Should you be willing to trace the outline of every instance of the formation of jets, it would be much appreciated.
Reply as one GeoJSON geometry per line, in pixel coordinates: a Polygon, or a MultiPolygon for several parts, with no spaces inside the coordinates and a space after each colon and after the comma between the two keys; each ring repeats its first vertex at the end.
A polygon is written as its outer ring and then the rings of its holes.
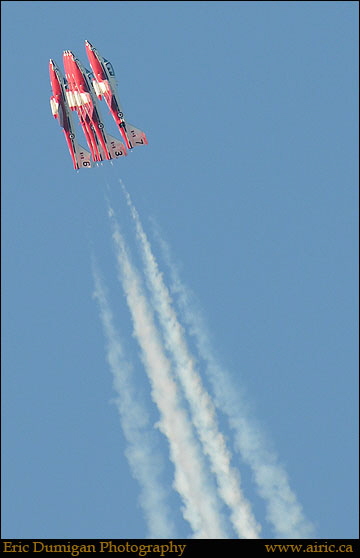
{"type": "Polygon", "coordinates": [[[92,168],[92,161],[96,162],[114,159],[127,155],[127,150],[148,143],[145,133],[127,122],[117,94],[117,84],[114,71],[110,62],[102,57],[98,52],[89,42],[85,41],[86,51],[92,72],[83,67],[79,59],[69,50],[63,52],[63,61],[65,72],[65,79],[54,61],[50,59],[49,70],[52,93],[50,104],[53,116],[57,119],[63,130],[73,163],[74,169],[87,168],[92,168]],[[97,99],[104,99],[118,127],[124,143],[106,132],[98,106],[97,99]],[[71,111],[76,111],[89,149],[85,149],[77,143],[74,124],[71,111]]]}

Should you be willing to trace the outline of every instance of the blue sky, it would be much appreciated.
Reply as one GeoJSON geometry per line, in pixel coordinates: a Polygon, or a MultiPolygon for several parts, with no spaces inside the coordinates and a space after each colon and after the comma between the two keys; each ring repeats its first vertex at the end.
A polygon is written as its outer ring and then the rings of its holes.
{"type": "MultiPolygon", "coordinates": [[[[192,526],[181,514],[181,495],[173,489],[174,465],[169,458],[169,445],[157,424],[159,419],[122,283],[118,280],[116,248],[111,235],[117,225],[145,285],[145,271],[134,226],[119,179],[123,182],[138,213],[167,288],[171,288],[175,265],[185,293],[192,293],[192,318],[203,319],[202,331],[221,370],[219,386],[231,385],[240,417],[247,411],[251,425],[263,433],[264,446],[272,451],[317,538],[358,538],[358,387],[357,383],[358,183],[358,2],[225,2],[2,2],[2,388],[3,424],[2,537],[11,538],[144,538],[149,530],[138,481],[128,460],[129,444],[119,418],[111,370],[106,359],[106,341],[94,292],[93,257],[104,285],[135,398],[129,407],[139,405],[149,419],[144,439],[154,444],[169,531],[164,537],[192,537],[192,526]],[[123,108],[130,122],[146,131],[150,145],[135,150],[125,159],[75,173],[62,133],[50,110],[49,58],[62,65],[62,50],[71,49],[86,64],[84,40],[89,40],[115,66],[123,108]],[[157,235],[170,247],[173,268],[169,267],[157,235]],[[107,198],[116,216],[116,224],[108,216],[107,198]]],[[[235,435],[229,424],[226,404],[218,408],[217,421],[231,454],[231,465],[241,476],[241,486],[265,538],[275,537],[263,499],[258,495],[251,467],[235,449],[235,435]]],[[[211,380],[180,299],[172,292],[177,314],[197,362],[205,390],[218,402],[211,380]]],[[[226,506],[219,504],[227,536],[236,538],[226,506]]],[[[118,134],[104,102],[100,104],[108,132],[118,134]]],[[[85,143],[78,126],[79,142],[85,143]]]]}

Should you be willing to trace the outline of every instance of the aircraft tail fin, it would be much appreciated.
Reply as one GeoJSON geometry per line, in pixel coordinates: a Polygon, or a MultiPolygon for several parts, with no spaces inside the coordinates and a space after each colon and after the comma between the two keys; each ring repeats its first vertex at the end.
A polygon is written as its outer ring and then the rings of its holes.
{"type": "Polygon", "coordinates": [[[74,132],[64,129],[64,134],[73,163],[74,169],[87,168],[92,168],[91,154],[85,149],[77,143],[74,132]]]}
{"type": "Polygon", "coordinates": [[[106,134],[107,142],[107,146],[110,154],[113,159],[118,158],[122,156],[126,156],[127,152],[125,147],[123,143],[118,139],[108,134],[106,134]]]}
{"type": "Polygon", "coordinates": [[[75,166],[75,161],[78,169],[83,168],[90,168],[92,167],[91,156],[90,152],[85,149],[76,142],[74,142],[74,160],[75,158],[74,164],[75,166]]]}
{"type": "Polygon", "coordinates": [[[126,131],[128,138],[130,144],[132,148],[139,145],[147,145],[148,143],[146,135],[143,131],[128,123],[126,123],[126,131]]]}

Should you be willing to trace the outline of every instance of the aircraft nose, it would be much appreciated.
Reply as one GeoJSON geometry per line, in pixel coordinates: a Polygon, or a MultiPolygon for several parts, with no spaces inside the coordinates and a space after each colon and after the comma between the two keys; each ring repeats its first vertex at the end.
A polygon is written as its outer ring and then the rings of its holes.
{"type": "Polygon", "coordinates": [[[49,62],[49,68],[53,71],[55,71],[57,68],[57,66],[54,60],[52,59],[50,59],[49,62]]]}

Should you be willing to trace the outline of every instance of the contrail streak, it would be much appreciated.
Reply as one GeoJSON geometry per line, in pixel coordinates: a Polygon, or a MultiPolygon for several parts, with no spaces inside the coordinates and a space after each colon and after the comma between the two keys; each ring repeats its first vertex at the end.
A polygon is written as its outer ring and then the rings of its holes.
{"type": "Polygon", "coordinates": [[[99,272],[93,262],[92,270],[95,289],[93,295],[98,303],[100,317],[106,341],[106,354],[108,363],[113,376],[113,385],[118,395],[116,402],[124,435],[128,445],[126,455],[133,475],[141,486],[140,504],[143,509],[149,532],[148,538],[163,538],[174,537],[175,528],[170,519],[170,511],[166,503],[166,493],[160,479],[161,467],[155,445],[151,440],[149,419],[136,397],[135,389],[131,379],[132,370],[124,355],[120,338],[114,324],[113,315],[107,297],[105,288],[99,272]]]}
{"type": "Polygon", "coordinates": [[[150,244],[144,231],[137,211],[131,201],[129,194],[121,183],[134,221],[143,259],[146,275],[152,294],[154,306],[157,312],[164,336],[165,345],[172,357],[175,365],[175,370],[182,386],[190,407],[192,418],[204,450],[210,460],[211,468],[216,478],[219,495],[230,510],[230,518],[237,535],[242,538],[254,539],[259,537],[260,529],[252,513],[250,505],[242,493],[240,486],[240,475],[231,465],[231,454],[227,448],[224,437],[219,430],[217,423],[215,407],[208,393],[202,384],[201,377],[196,369],[194,359],[188,348],[183,329],[173,308],[171,298],[158,267],[156,260],[152,252],[150,244]]]}
{"type": "Polygon", "coordinates": [[[302,508],[295,494],[290,487],[287,473],[279,463],[276,454],[268,449],[266,441],[255,421],[249,418],[247,410],[248,406],[241,398],[230,381],[228,373],[221,366],[214,355],[204,323],[199,312],[194,311],[194,304],[189,290],[185,288],[180,279],[176,268],[172,261],[169,247],[157,232],[159,242],[163,254],[171,273],[172,281],[171,291],[176,294],[179,307],[183,318],[196,343],[199,355],[206,363],[207,367],[206,371],[214,391],[216,405],[228,418],[229,424],[234,433],[236,448],[246,463],[250,466],[258,492],[266,502],[267,519],[272,525],[276,538],[310,538],[313,534],[313,525],[305,518],[302,508]]]}
{"type": "Polygon", "coordinates": [[[192,431],[192,426],[180,401],[178,388],[172,376],[170,364],[165,355],[149,304],[143,290],[138,273],[132,264],[128,255],[125,243],[115,219],[113,210],[109,208],[120,281],[123,287],[132,318],[135,336],[141,348],[142,358],[151,386],[151,395],[158,408],[160,415],[159,428],[167,438],[169,445],[170,457],[175,469],[174,487],[183,501],[183,516],[190,524],[193,530],[194,538],[226,538],[227,534],[222,525],[222,519],[215,493],[205,474],[205,468],[202,457],[192,431]]]}

